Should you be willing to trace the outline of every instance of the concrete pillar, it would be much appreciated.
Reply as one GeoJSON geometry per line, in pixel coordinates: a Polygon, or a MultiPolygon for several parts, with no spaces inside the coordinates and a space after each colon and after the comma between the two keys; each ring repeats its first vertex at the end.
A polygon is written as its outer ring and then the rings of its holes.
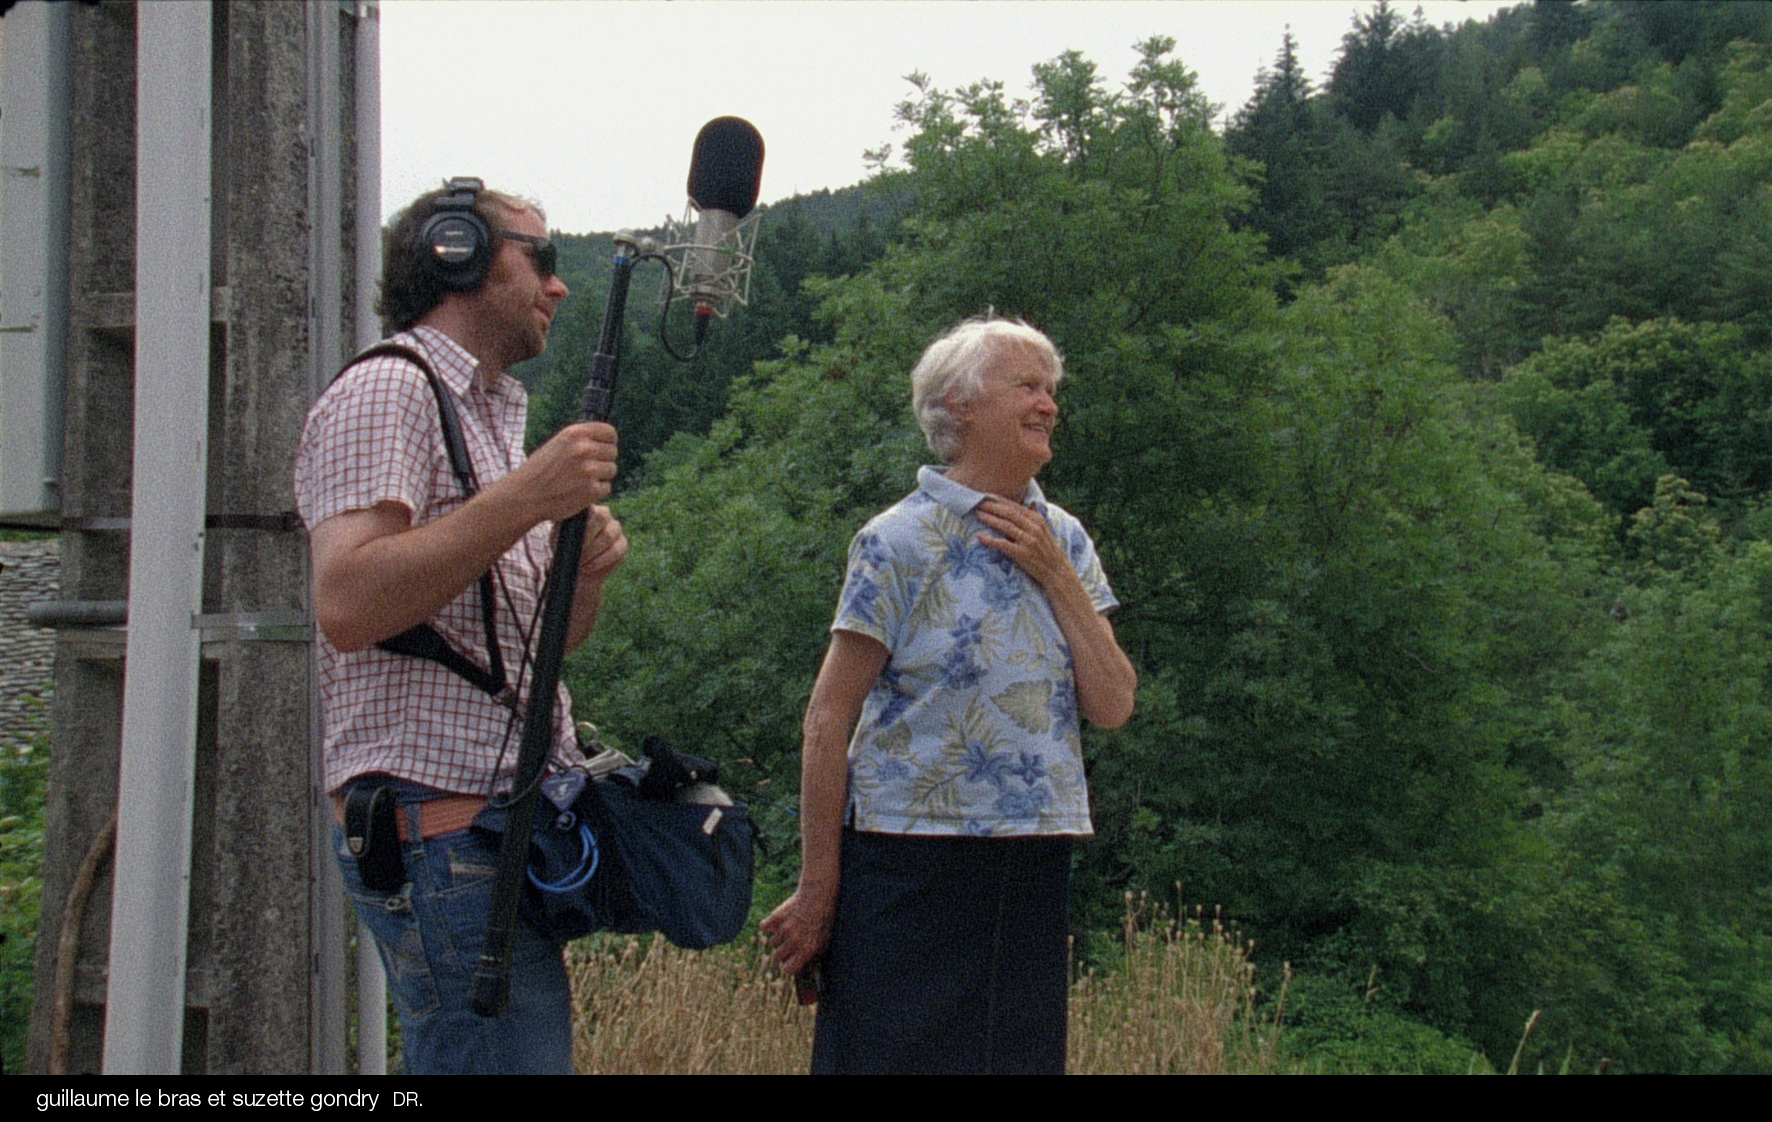
{"type": "MultiPolygon", "coordinates": [[[[293,512],[290,466],[318,369],[336,369],[353,334],[354,23],[374,7],[316,0],[308,4],[234,3],[214,5],[210,359],[206,539],[201,613],[193,621],[201,639],[182,1066],[187,1073],[276,1073],[342,1070],[345,1031],[335,976],[343,943],[340,902],[320,876],[330,855],[318,827],[331,816],[313,781],[306,548],[293,512]]],[[[135,69],[134,4],[106,3],[71,9],[74,136],[71,155],[68,363],[62,598],[115,601],[126,596],[131,507],[135,69]]],[[[56,946],[69,887],[116,801],[123,644],[120,630],[59,632],[46,867],[29,1066],[42,1072],[49,1053],[56,946]]],[[[102,867],[78,929],[68,1071],[97,1071],[103,1030],[111,887],[109,862],[102,867]]]]}
{"type": "MultiPolygon", "coordinates": [[[[133,399],[132,372],[135,77],[135,15],[130,5],[75,6],[70,12],[71,117],[84,124],[70,136],[67,376],[64,421],[61,597],[65,602],[126,599],[133,399]]],[[[57,944],[75,875],[115,808],[122,697],[122,635],[121,631],[60,631],[56,643],[52,750],[46,811],[47,844],[28,1070],[43,1073],[49,1055],[57,944]]],[[[75,960],[69,964],[72,992],[67,1071],[98,1072],[100,1064],[112,880],[110,861],[101,864],[78,920],[75,960]]]]}

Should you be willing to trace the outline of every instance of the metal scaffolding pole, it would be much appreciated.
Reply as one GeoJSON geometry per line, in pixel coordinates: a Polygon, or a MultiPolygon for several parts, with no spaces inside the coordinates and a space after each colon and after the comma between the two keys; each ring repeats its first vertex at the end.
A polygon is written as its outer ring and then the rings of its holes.
{"type": "Polygon", "coordinates": [[[212,11],[207,3],[138,5],[134,455],[129,574],[130,615],[125,653],[118,831],[103,1061],[106,1074],[178,1074],[182,1047],[200,648],[194,618],[201,613],[210,358],[212,11]]]}
{"type": "MultiPolygon", "coordinates": [[[[376,343],[381,333],[375,307],[380,268],[381,201],[379,42],[380,21],[379,5],[371,1],[357,4],[356,45],[356,221],[355,346],[358,351],[376,343]]],[[[385,973],[368,929],[359,923],[357,945],[358,1074],[387,1074],[387,1002],[385,973]]]]}

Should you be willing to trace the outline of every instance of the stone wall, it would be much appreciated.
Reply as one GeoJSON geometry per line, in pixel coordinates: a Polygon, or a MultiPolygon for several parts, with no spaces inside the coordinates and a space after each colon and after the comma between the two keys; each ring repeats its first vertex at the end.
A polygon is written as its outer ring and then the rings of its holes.
{"type": "Polygon", "coordinates": [[[48,731],[49,719],[47,704],[51,686],[55,636],[52,631],[31,626],[24,617],[29,605],[55,599],[59,587],[60,543],[57,539],[21,542],[0,542],[0,751],[13,752],[48,731]]]}

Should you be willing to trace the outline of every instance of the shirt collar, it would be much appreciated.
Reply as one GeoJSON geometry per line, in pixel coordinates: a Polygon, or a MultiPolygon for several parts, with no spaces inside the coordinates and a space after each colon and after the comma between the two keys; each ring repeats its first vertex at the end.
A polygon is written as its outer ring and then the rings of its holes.
{"type": "MultiPolygon", "coordinates": [[[[479,361],[459,343],[440,329],[427,325],[420,325],[411,329],[409,333],[418,343],[432,363],[433,368],[446,385],[458,398],[465,400],[478,380],[479,361]]],[[[518,384],[506,374],[500,374],[486,391],[495,397],[507,394],[510,384],[518,384]]]]}
{"type": "MultiPolygon", "coordinates": [[[[988,496],[949,479],[942,469],[927,465],[920,468],[917,476],[919,488],[958,516],[965,517],[988,496]]],[[[1030,480],[1021,502],[1045,515],[1046,500],[1036,481],[1030,480]]]]}

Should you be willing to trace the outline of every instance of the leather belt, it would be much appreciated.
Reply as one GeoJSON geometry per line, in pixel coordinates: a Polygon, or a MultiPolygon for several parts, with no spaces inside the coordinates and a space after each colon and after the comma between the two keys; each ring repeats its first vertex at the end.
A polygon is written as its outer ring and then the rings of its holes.
{"type": "MultiPolygon", "coordinates": [[[[476,816],[488,805],[485,797],[469,795],[447,795],[416,804],[418,808],[421,839],[426,840],[469,828],[476,816]]],[[[406,807],[397,816],[398,837],[403,842],[410,842],[410,817],[406,807]]],[[[335,795],[335,820],[342,826],[344,822],[344,797],[335,795]]]]}

